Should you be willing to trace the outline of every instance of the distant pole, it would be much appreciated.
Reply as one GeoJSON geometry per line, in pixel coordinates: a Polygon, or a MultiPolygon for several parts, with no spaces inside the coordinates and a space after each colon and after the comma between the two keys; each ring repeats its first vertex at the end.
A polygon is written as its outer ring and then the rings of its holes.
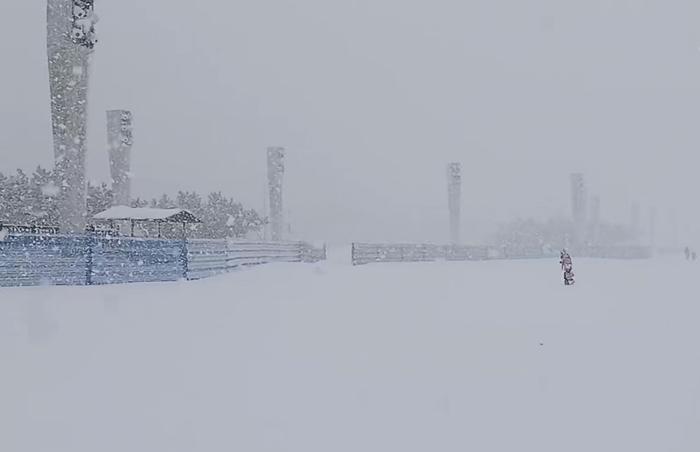
{"type": "MultiPolygon", "coordinates": [[[[267,184],[265,183],[262,190],[263,196],[263,215],[265,218],[269,218],[268,199],[268,195],[267,184]]],[[[270,240],[269,222],[266,222],[263,226],[263,238],[266,242],[270,240]]]]}
{"type": "Polygon", "coordinates": [[[461,227],[461,200],[462,178],[462,171],[461,164],[457,162],[448,163],[447,172],[448,202],[449,216],[450,242],[453,245],[459,245],[461,241],[460,237],[461,227]]]}
{"type": "Polygon", "coordinates": [[[678,222],[675,210],[671,209],[668,214],[671,230],[671,246],[673,249],[678,248],[678,222]]]}
{"type": "Polygon", "coordinates": [[[601,217],[601,204],[599,196],[593,196],[591,199],[590,225],[591,231],[591,239],[592,243],[597,245],[599,241],[600,227],[601,217]]]}
{"type": "Polygon", "coordinates": [[[639,238],[641,226],[641,220],[640,205],[636,202],[632,204],[630,215],[630,230],[632,235],[635,240],[639,238]]]}
{"type": "Polygon", "coordinates": [[[107,132],[110,169],[112,184],[113,200],[112,204],[115,206],[130,206],[131,200],[131,151],[133,143],[133,117],[131,112],[127,110],[111,110],[107,112],[107,132]]]}
{"type": "Polygon", "coordinates": [[[284,161],[285,153],[285,149],[281,147],[269,147],[267,151],[268,186],[269,194],[269,217],[271,236],[271,241],[279,241],[283,240],[284,234],[283,186],[283,178],[285,170],[284,161]]]}
{"type": "Polygon", "coordinates": [[[96,18],[93,12],[94,0],[47,0],[47,49],[55,170],[56,183],[60,190],[59,201],[59,224],[62,231],[68,233],[84,232],[86,223],[86,178],[85,171],[87,128],[87,108],[89,57],[97,40],[94,29],[96,18]]]}
{"type": "Polygon", "coordinates": [[[656,231],[657,211],[655,207],[652,207],[649,212],[649,245],[653,252],[656,246],[656,231]]]}
{"type": "Polygon", "coordinates": [[[581,173],[572,173],[570,176],[571,186],[572,208],[573,231],[574,235],[573,240],[574,247],[582,247],[584,244],[584,240],[587,212],[587,196],[584,175],[581,173]]]}

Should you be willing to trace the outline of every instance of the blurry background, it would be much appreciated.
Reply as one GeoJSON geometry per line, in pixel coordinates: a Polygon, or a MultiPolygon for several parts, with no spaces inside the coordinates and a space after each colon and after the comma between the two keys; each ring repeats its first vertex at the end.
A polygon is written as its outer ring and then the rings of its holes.
{"type": "MultiPolygon", "coordinates": [[[[584,172],[590,195],[601,196],[601,215],[606,220],[628,223],[633,202],[641,204],[643,219],[654,206],[658,212],[658,234],[671,241],[671,217],[677,217],[677,242],[694,240],[700,218],[697,206],[700,102],[700,2],[689,0],[477,0],[465,1],[359,0],[355,1],[295,0],[224,1],[96,0],[99,41],[92,59],[88,177],[94,181],[109,181],[104,110],[124,108],[134,111],[133,195],[148,198],[179,190],[222,191],[261,211],[265,208],[266,147],[286,146],[285,207],[294,235],[312,239],[447,242],[448,234],[445,166],[450,160],[463,162],[463,241],[475,243],[494,231],[497,223],[519,217],[541,219],[571,216],[569,172],[584,172]]],[[[0,150],[0,172],[53,165],[46,55],[46,1],[0,2],[0,150]]]]}

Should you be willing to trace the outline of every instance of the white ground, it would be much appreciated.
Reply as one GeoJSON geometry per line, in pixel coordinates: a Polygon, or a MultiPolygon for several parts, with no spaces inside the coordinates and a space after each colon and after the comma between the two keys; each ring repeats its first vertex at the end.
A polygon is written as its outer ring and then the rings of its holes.
{"type": "Polygon", "coordinates": [[[700,445],[700,299],[696,294],[699,266],[671,260],[629,262],[575,259],[578,286],[562,287],[556,261],[407,264],[354,267],[336,262],[313,265],[272,265],[200,282],[79,288],[0,289],[0,451],[133,452],[225,451],[346,452],[478,451],[589,452],[699,451],[700,445]]]}

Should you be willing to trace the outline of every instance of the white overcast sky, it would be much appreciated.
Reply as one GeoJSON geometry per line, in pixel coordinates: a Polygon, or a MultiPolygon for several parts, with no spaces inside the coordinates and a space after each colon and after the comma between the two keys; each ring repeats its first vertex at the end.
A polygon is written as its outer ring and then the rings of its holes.
{"type": "MultiPolygon", "coordinates": [[[[107,181],[105,109],[131,108],[135,115],[134,193],[147,197],[180,189],[221,190],[256,208],[263,208],[266,146],[279,144],[287,148],[286,202],[295,231],[304,238],[329,240],[446,241],[447,235],[445,164],[453,159],[464,164],[464,236],[474,240],[492,222],[517,216],[544,217],[569,214],[569,172],[585,172],[591,193],[601,194],[604,218],[627,221],[633,200],[645,207],[657,206],[662,217],[675,208],[686,237],[700,224],[698,208],[700,131],[700,3],[696,0],[258,0],[252,1],[96,0],[100,42],[93,57],[91,74],[88,177],[107,181]]],[[[45,0],[0,1],[0,171],[52,163],[46,58],[45,0]]]]}

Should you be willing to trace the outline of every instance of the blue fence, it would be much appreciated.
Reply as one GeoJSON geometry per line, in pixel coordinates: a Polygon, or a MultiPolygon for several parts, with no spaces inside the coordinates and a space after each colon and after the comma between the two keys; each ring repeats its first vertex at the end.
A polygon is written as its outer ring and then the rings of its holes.
{"type": "Polygon", "coordinates": [[[0,286],[73,285],[90,285],[140,282],[173,281],[185,279],[198,279],[220,274],[244,265],[252,265],[273,262],[314,262],[325,258],[325,250],[316,248],[304,243],[231,242],[223,240],[175,240],[124,238],[110,238],[94,236],[70,236],[23,234],[8,234],[0,240],[0,286]]]}

